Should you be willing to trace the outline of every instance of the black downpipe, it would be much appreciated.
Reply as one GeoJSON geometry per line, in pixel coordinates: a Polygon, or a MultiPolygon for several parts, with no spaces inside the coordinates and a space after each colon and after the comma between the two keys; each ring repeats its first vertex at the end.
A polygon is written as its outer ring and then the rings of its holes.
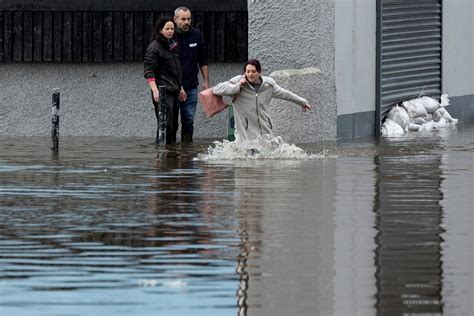
{"type": "Polygon", "coordinates": [[[60,98],[60,93],[58,88],[53,89],[52,102],[52,129],[51,133],[52,145],[52,149],[54,152],[58,152],[59,146],[59,120],[60,98]]]}
{"type": "Polygon", "coordinates": [[[166,86],[158,86],[160,97],[159,103],[153,102],[154,104],[155,113],[157,120],[157,129],[155,142],[157,145],[166,143],[166,124],[167,120],[166,91],[166,86]]]}
{"type": "Polygon", "coordinates": [[[375,136],[380,138],[381,132],[381,90],[382,84],[381,82],[382,78],[381,73],[382,75],[382,32],[383,24],[382,26],[383,1],[377,1],[376,12],[376,89],[375,112],[375,136]]]}

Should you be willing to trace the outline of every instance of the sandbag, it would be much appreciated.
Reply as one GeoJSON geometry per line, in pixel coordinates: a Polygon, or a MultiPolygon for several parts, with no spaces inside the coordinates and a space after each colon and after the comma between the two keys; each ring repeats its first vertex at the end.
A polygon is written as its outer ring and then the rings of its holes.
{"type": "Polygon", "coordinates": [[[451,116],[447,110],[445,109],[444,109],[442,117],[449,123],[453,123],[456,124],[458,120],[451,117],[451,116]]]}
{"type": "Polygon", "coordinates": [[[429,131],[433,130],[435,122],[432,120],[424,124],[422,124],[419,130],[420,131],[429,131]]]}
{"type": "Polygon", "coordinates": [[[421,117],[426,116],[428,113],[421,103],[416,99],[412,99],[414,100],[404,101],[402,104],[403,106],[406,110],[410,118],[421,117]]]}
{"type": "Polygon", "coordinates": [[[387,115],[387,119],[389,119],[397,124],[403,129],[405,130],[410,123],[410,118],[408,114],[404,108],[397,105],[396,105],[389,111],[387,115]]]}
{"type": "Polygon", "coordinates": [[[446,120],[447,123],[452,123],[456,124],[458,120],[457,119],[453,119],[447,110],[443,107],[441,108],[440,108],[434,113],[433,114],[433,120],[436,122],[438,122],[443,119],[446,120]]]}
{"type": "Polygon", "coordinates": [[[404,134],[404,130],[403,129],[400,125],[389,119],[386,119],[382,126],[381,131],[382,136],[387,137],[396,137],[400,136],[404,134]]]}
{"type": "Polygon", "coordinates": [[[407,128],[409,132],[410,131],[418,131],[421,127],[421,125],[413,123],[410,123],[407,128]]]}
{"type": "Polygon", "coordinates": [[[416,117],[412,119],[413,123],[418,124],[424,124],[432,120],[432,114],[429,114],[428,112],[428,114],[424,116],[416,117]]]}
{"type": "Polygon", "coordinates": [[[440,109],[433,113],[433,120],[436,122],[440,121],[440,120],[443,116],[445,110],[443,109],[445,108],[440,108],[440,109]]]}
{"type": "Polygon", "coordinates": [[[438,101],[432,98],[427,96],[424,96],[418,99],[419,103],[420,102],[427,112],[428,113],[434,113],[439,107],[440,106],[438,101]]]}
{"type": "Polygon", "coordinates": [[[442,117],[440,120],[434,123],[434,128],[437,129],[445,128],[445,127],[449,126],[449,124],[446,120],[446,119],[442,117]]]}

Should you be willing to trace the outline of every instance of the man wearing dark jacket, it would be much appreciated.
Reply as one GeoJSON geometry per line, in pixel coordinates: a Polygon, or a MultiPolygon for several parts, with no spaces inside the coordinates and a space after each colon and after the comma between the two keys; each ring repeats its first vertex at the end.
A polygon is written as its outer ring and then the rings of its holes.
{"type": "Polygon", "coordinates": [[[209,88],[208,50],[202,34],[199,30],[191,26],[191,11],[185,7],[178,7],[175,11],[174,20],[177,26],[177,38],[179,45],[179,56],[182,68],[183,76],[183,86],[187,96],[185,101],[178,101],[178,106],[181,118],[181,141],[185,143],[192,142],[194,127],[194,118],[196,111],[198,96],[198,84],[199,86],[198,74],[200,69],[203,79],[202,86],[202,90],[209,88]]]}

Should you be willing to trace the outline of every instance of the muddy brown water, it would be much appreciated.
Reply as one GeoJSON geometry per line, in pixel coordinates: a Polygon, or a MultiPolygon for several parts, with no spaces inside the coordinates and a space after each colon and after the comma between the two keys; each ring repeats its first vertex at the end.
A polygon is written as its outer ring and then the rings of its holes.
{"type": "Polygon", "coordinates": [[[474,125],[460,125],[456,127],[393,139],[367,140],[343,143],[301,144],[308,153],[326,153],[322,159],[199,161],[193,159],[213,144],[202,140],[190,146],[156,149],[149,139],[111,138],[61,138],[59,154],[51,153],[49,138],[0,137],[0,315],[388,315],[470,315],[474,310],[474,217],[473,213],[474,161],[474,125]]]}

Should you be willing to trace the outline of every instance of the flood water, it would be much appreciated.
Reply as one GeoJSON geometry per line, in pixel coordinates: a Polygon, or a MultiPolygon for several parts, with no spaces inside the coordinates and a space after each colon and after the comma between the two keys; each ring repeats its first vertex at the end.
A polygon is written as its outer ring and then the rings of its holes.
{"type": "Polygon", "coordinates": [[[474,125],[459,125],[455,128],[410,135],[400,138],[339,143],[301,144],[309,158],[273,159],[195,160],[213,146],[212,142],[199,141],[191,146],[157,149],[149,139],[111,138],[61,138],[59,154],[53,155],[48,138],[0,138],[0,315],[285,315],[472,315],[474,311],[474,143],[474,125]]]}

